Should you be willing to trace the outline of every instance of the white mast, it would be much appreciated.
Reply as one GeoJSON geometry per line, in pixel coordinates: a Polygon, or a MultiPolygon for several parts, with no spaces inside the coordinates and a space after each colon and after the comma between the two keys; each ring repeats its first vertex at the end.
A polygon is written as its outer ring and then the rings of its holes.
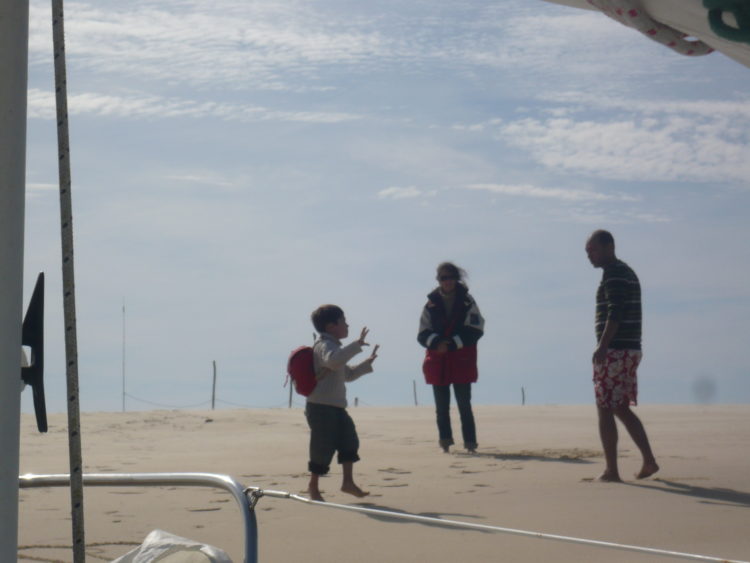
{"type": "Polygon", "coordinates": [[[29,0],[0,0],[0,453],[0,561],[15,561],[17,557],[18,513],[18,495],[21,374],[20,370],[23,286],[24,208],[25,186],[28,38],[29,0]]]}

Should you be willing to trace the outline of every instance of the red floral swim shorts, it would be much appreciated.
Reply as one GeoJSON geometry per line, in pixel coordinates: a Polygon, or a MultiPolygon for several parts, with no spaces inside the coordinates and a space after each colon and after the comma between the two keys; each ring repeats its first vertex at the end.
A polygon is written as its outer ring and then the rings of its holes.
{"type": "Polygon", "coordinates": [[[615,349],[608,349],[603,363],[593,365],[593,378],[597,407],[609,409],[637,404],[637,369],[642,357],[641,350],[615,349]]]}

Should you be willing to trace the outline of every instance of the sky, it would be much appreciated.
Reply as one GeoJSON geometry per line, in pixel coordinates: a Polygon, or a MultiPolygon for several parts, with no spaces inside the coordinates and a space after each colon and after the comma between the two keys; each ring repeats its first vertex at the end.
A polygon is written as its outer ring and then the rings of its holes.
{"type": "MultiPolygon", "coordinates": [[[[750,369],[747,357],[750,261],[750,70],[720,53],[686,58],[597,13],[534,0],[397,1],[305,0],[128,1],[66,1],[65,10],[75,246],[75,281],[81,411],[211,408],[214,361],[216,365],[216,408],[286,407],[290,396],[284,382],[289,351],[313,340],[310,313],[324,302],[342,306],[354,336],[367,325],[371,344],[381,344],[374,372],[348,386],[349,399],[364,406],[413,405],[433,402],[420,370],[424,351],[416,341],[418,321],[438,263],[449,259],[468,271],[468,285],[487,322],[479,348],[479,381],[474,387],[474,404],[520,404],[523,389],[527,404],[593,404],[592,377],[594,295],[602,273],[588,263],[583,246],[593,229],[608,228],[615,236],[618,254],[641,278],[644,306],[644,359],[639,372],[639,403],[750,403],[750,369]]],[[[65,412],[66,403],[52,40],[48,2],[31,0],[24,308],[40,270],[47,274],[45,383],[48,412],[65,412]]],[[[22,395],[23,412],[34,411],[29,388],[22,395]]]]}

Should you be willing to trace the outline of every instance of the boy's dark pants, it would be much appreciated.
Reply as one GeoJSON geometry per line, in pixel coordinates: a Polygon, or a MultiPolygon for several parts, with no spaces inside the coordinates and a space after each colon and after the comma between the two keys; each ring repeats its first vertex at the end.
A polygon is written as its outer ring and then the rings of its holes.
{"type": "Polygon", "coordinates": [[[334,453],[338,450],[338,463],[355,462],[360,460],[358,455],[359,441],[354,423],[344,408],[308,402],[306,406],[305,413],[311,433],[310,440],[310,459],[308,466],[309,472],[320,475],[324,475],[328,473],[334,453]]]}
{"type": "MultiPolygon", "coordinates": [[[[475,423],[471,403],[471,383],[452,384],[454,391],[461,421],[462,433],[465,447],[475,449],[477,445],[475,423]]],[[[436,407],[437,422],[439,433],[440,445],[453,445],[453,439],[450,415],[450,393],[451,385],[433,385],[433,389],[436,407]]]]}

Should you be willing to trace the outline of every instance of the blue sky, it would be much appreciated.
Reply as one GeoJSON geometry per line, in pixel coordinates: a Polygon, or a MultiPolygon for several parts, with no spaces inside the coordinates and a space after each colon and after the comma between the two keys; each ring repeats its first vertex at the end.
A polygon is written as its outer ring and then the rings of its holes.
{"type": "MultiPolygon", "coordinates": [[[[419,369],[423,352],[415,340],[419,317],[438,262],[451,259],[470,272],[468,283],[487,321],[474,400],[479,404],[518,404],[524,386],[529,404],[591,403],[590,358],[593,347],[594,292],[601,274],[587,262],[583,246],[590,231],[605,227],[614,233],[619,254],[641,277],[644,295],[644,360],[640,374],[640,403],[750,402],[746,319],[750,317],[748,226],[750,192],[750,70],[718,52],[703,58],[684,58],[597,13],[531,0],[366,3],[342,0],[65,2],[73,190],[81,410],[102,411],[122,409],[123,303],[125,308],[127,410],[210,405],[213,360],[218,366],[217,407],[286,405],[285,364],[290,349],[312,341],[311,310],[328,301],[343,306],[354,334],[365,324],[382,350],[374,373],[351,385],[348,394],[367,405],[412,405],[412,381],[417,380],[420,405],[433,401],[419,369]]],[[[25,291],[28,300],[38,270],[47,272],[46,387],[50,412],[66,409],[53,83],[49,5],[31,0],[25,291]]],[[[30,392],[25,391],[22,410],[32,411],[30,392]]]]}

